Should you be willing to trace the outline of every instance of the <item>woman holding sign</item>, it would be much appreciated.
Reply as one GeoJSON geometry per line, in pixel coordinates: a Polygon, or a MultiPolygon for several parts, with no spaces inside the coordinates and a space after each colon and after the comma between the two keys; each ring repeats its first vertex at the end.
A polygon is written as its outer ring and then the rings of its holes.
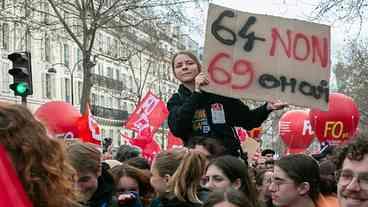
{"type": "Polygon", "coordinates": [[[171,131],[174,135],[179,137],[183,140],[185,145],[190,145],[194,136],[202,136],[216,139],[225,146],[225,154],[229,154],[238,157],[243,155],[240,144],[234,129],[235,125],[249,130],[260,126],[267,118],[271,111],[281,109],[287,105],[285,103],[277,102],[273,103],[269,102],[251,111],[248,106],[242,103],[240,100],[209,93],[202,91],[201,87],[210,83],[204,73],[201,73],[201,66],[196,56],[190,52],[184,51],[175,54],[172,60],[172,66],[175,77],[181,82],[178,92],[171,97],[167,104],[169,111],[168,125],[171,131]]]}

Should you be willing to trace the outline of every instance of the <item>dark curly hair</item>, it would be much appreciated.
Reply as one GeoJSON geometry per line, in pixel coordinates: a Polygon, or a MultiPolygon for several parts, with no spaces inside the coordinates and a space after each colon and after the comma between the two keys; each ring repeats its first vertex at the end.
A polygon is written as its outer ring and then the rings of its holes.
{"type": "Polygon", "coordinates": [[[364,132],[359,134],[347,144],[342,146],[336,150],[336,156],[335,161],[337,170],[341,169],[344,161],[346,158],[351,160],[360,161],[363,159],[366,154],[368,154],[368,133],[364,132]]]}
{"type": "Polygon", "coordinates": [[[64,145],[55,139],[50,138],[47,134],[45,127],[38,121],[33,116],[27,108],[21,105],[0,103],[0,144],[4,146],[8,153],[16,170],[18,176],[25,190],[34,206],[45,207],[69,207],[77,205],[77,200],[75,188],[73,187],[74,179],[76,175],[75,171],[67,161],[64,145]]]}

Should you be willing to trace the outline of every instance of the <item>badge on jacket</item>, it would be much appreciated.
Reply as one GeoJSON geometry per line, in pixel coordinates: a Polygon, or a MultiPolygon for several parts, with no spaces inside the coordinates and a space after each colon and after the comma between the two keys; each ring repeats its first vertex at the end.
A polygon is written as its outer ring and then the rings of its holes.
{"type": "Polygon", "coordinates": [[[215,104],[211,104],[211,110],[212,118],[212,122],[215,124],[224,124],[226,123],[225,118],[225,114],[224,109],[222,104],[218,103],[213,103],[215,104]]]}

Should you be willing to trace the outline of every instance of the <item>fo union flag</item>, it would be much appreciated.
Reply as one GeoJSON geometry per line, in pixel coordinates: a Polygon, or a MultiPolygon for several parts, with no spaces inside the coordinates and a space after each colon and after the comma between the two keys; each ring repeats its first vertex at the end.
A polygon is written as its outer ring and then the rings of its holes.
{"type": "Polygon", "coordinates": [[[167,117],[169,113],[167,108],[164,102],[150,91],[149,91],[142,100],[131,115],[128,120],[125,126],[126,128],[130,129],[139,133],[145,130],[149,129],[150,133],[155,133],[159,127],[160,127],[167,117]]]}

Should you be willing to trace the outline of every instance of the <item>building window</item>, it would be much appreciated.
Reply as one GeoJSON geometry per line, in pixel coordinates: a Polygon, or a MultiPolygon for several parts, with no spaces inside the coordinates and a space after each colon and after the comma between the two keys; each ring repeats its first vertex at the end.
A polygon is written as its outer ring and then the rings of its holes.
{"type": "Polygon", "coordinates": [[[104,76],[103,75],[103,66],[104,65],[100,64],[98,66],[98,75],[104,76]]]}
{"type": "Polygon", "coordinates": [[[45,81],[45,86],[46,86],[45,90],[46,94],[45,93],[46,97],[46,98],[51,99],[53,98],[53,88],[54,88],[52,75],[51,75],[47,73],[46,72],[45,81]]]}
{"type": "Polygon", "coordinates": [[[102,106],[105,106],[105,98],[102,94],[101,99],[100,105],[102,106]]]}
{"type": "Polygon", "coordinates": [[[64,79],[65,85],[65,101],[70,103],[71,101],[71,86],[70,88],[71,84],[70,79],[66,78],[64,79]]]}
{"type": "Polygon", "coordinates": [[[9,49],[9,43],[10,39],[9,36],[10,38],[9,33],[9,25],[7,23],[3,23],[2,28],[2,35],[3,39],[2,40],[2,47],[5,49],[9,49]]]}
{"type": "Polygon", "coordinates": [[[77,50],[77,59],[75,64],[79,65],[76,67],[78,67],[77,70],[80,71],[82,70],[82,62],[81,64],[82,60],[82,52],[78,47],[77,50]]]}
{"type": "Polygon", "coordinates": [[[96,94],[92,93],[92,105],[97,105],[97,98],[96,94]]]}
{"type": "Polygon", "coordinates": [[[78,93],[76,97],[77,97],[77,100],[74,101],[78,104],[80,104],[80,102],[82,94],[82,88],[83,86],[81,81],[77,81],[77,88],[78,92],[77,90],[78,93]]]}
{"type": "Polygon", "coordinates": [[[107,67],[107,77],[113,79],[113,69],[111,67],[107,67]]]}
{"type": "Polygon", "coordinates": [[[50,59],[51,54],[50,39],[47,35],[45,38],[45,61],[48,61],[49,62],[51,58],[50,59]]]}
{"type": "Polygon", "coordinates": [[[63,45],[64,51],[63,55],[64,53],[64,63],[68,68],[69,66],[69,62],[70,64],[69,59],[69,46],[66,44],[63,45]]]}
{"type": "Polygon", "coordinates": [[[127,111],[127,103],[125,102],[123,102],[122,106],[122,110],[125,111],[127,111]]]}
{"type": "Polygon", "coordinates": [[[113,107],[112,103],[113,105],[113,101],[112,97],[108,97],[107,101],[108,99],[108,103],[107,108],[113,108],[112,105],[113,107]]]}
{"type": "Polygon", "coordinates": [[[117,69],[115,70],[116,74],[116,80],[118,80],[119,82],[120,78],[120,73],[119,69],[117,69]]]}

